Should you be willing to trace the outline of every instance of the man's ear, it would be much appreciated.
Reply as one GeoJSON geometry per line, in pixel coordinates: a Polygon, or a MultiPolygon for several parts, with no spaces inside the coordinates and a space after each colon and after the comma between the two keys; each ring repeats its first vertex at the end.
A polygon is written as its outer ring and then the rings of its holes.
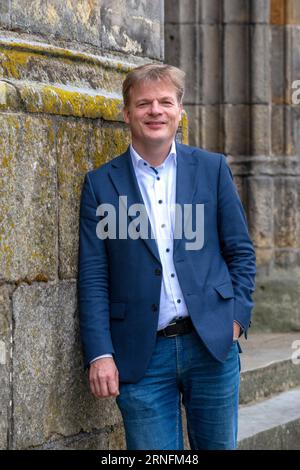
{"type": "Polygon", "coordinates": [[[123,115],[125,123],[129,124],[129,111],[127,107],[124,107],[123,110],[123,115]]]}
{"type": "Polygon", "coordinates": [[[180,121],[182,119],[183,115],[183,110],[184,112],[183,106],[182,102],[181,104],[180,102],[180,121]]]}

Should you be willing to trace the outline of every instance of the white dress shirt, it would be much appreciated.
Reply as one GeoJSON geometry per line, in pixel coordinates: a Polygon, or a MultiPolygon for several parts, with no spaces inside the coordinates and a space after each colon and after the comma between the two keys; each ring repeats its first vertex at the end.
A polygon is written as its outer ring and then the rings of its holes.
{"type": "MultiPolygon", "coordinates": [[[[173,246],[175,219],[176,185],[177,159],[175,141],[173,141],[170,152],[164,161],[160,166],[154,168],[138,154],[131,144],[130,149],[130,153],[135,173],[137,180],[156,241],[162,266],[162,280],[159,309],[159,313],[158,330],[165,328],[173,319],[182,318],[188,315],[187,307],[179,283],[175,269],[173,259],[173,246]]],[[[111,353],[94,358],[91,362],[102,357],[112,357],[111,353]]]]}

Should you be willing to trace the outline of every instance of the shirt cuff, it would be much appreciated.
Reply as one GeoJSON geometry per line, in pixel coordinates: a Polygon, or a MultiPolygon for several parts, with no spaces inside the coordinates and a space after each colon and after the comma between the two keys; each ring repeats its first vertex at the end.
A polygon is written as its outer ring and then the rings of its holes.
{"type": "Polygon", "coordinates": [[[105,355],[98,356],[94,358],[90,361],[90,364],[101,358],[109,357],[113,357],[112,354],[103,354],[105,355]]]}

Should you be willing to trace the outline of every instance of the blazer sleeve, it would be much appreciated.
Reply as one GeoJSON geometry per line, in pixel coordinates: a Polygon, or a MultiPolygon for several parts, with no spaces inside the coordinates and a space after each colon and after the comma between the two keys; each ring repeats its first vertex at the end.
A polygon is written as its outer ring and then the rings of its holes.
{"type": "Polygon", "coordinates": [[[255,288],[256,260],[254,248],[249,235],[245,213],[236,188],[230,168],[227,163],[224,155],[222,155],[220,165],[219,173],[218,196],[218,227],[222,253],[230,273],[235,297],[234,318],[242,327],[247,338],[247,330],[251,323],[251,312],[254,304],[252,300],[252,294],[255,288]]]}
{"type": "Polygon", "coordinates": [[[99,219],[96,215],[97,203],[89,175],[87,174],[84,181],[81,197],[80,212],[79,243],[79,274],[78,278],[79,282],[79,312],[80,334],[83,348],[85,367],[96,357],[105,354],[114,354],[114,349],[112,343],[110,331],[109,308],[108,262],[106,253],[105,242],[97,237],[96,230],[99,219]]]}

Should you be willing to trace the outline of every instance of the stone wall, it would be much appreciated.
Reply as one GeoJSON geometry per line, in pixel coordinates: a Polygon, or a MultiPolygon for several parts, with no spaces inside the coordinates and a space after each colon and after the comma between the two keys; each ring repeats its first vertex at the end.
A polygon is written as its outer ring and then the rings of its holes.
{"type": "Polygon", "coordinates": [[[79,340],[76,295],[79,200],[84,175],[87,171],[107,161],[124,150],[129,143],[129,133],[122,119],[120,90],[125,74],[136,65],[163,58],[163,1],[127,0],[71,0],[67,2],[34,0],[0,0],[0,303],[0,448],[76,448],[119,449],[125,446],[120,415],[113,400],[96,400],[91,396],[83,367],[79,340]]]}
{"type": "Polygon", "coordinates": [[[292,104],[293,80],[300,80],[300,0],[165,0],[165,61],[184,68],[187,73],[188,82],[185,105],[190,125],[190,143],[215,151],[227,153],[247,213],[251,232],[257,252],[258,277],[253,328],[277,331],[300,330],[300,210],[300,105],[292,104]]]}

